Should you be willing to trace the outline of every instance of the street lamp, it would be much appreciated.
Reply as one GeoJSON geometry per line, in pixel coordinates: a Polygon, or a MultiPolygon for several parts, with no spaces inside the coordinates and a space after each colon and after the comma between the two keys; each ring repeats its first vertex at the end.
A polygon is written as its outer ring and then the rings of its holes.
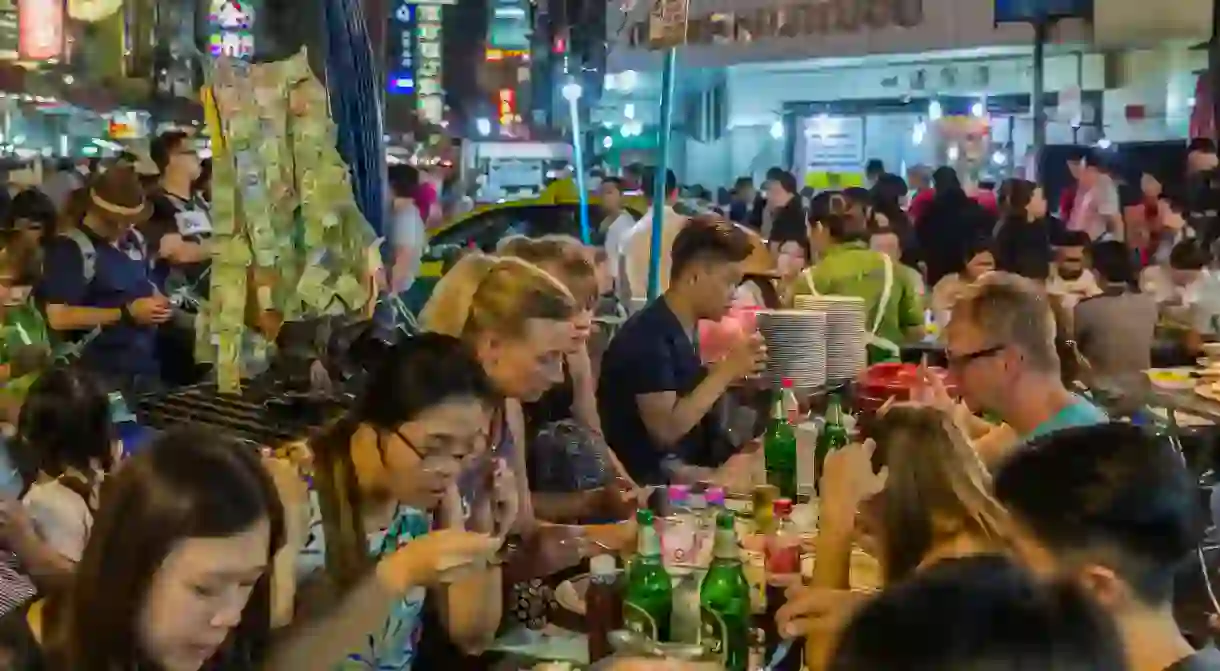
{"type": "Polygon", "coordinates": [[[568,102],[571,119],[574,163],[579,202],[581,237],[583,243],[587,245],[591,243],[590,236],[588,214],[588,195],[586,191],[581,131],[580,126],[579,101],[583,92],[581,85],[575,80],[571,80],[562,86],[561,94],[568,102]]]}

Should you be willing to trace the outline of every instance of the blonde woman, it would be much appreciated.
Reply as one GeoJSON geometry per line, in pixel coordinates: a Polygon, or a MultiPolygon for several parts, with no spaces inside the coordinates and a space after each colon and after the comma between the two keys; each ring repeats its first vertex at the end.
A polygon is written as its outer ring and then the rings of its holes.
{"type": "Polygon", "coordinates": [[[550,389],[539,400],[523,405],[526,428],[531,445],[528,452],[535,513],[539,518],[554,521],[576,521],[597,518],[625,518],[633,512],[634,498],[612,482],[618,477],[633,490],[634,484],[611,449],[605,444],[595,398],[596,379],[589,351],[593,312],[598,298],[598,284],[589,250],[576,239],[565,236],[548,236],[540,239],[518,238],[504,247],[501,254],[530,261],[557,279],[569,289],[579,309],[574,319],[571,349],[565,355],[565,380],[550,389]]]}
{"type": "MultiPolygon", "coordinates": [[[[519,502],[516,531],[528,533],[536,529],[538,519],[531,500],[524,450],[527,435],[522,403],[538,401],[546,391],[564,380],[564,363],[574,341],[574,322],[581,309],[565,285],[549,273],[520,258],[472,253],[463,259],[441,280],[421,314],[421,324],[426,331],[448,334],[461,339],[483,367],[497,392],[505,399],[494,422],[490,450],[508,463],[516,477],[519,502]]],[[[616,547],[631,540],[617,524],[606,527],[585,527],[570,533],[576,535],[590,534],[598,544],[616,547]]],[[[586,553],[591,547],[580,546],[586,553]]]]}
{"type": "Polygon", "coordinates": [[[794,593],[779,614],[778,625],[787,636],[807,636],[807,663],[810,669],[821,669],[835,637],[865,596],[848,590],[850,557],[857,532],[857,512],[871,529],[870,537],[886,584],[894,584],[942,560],[1007,550],[1010,524],[1005,510],[992,495],[990,477],[969,442],[949,414],[928,406],[901,405],[892,408],[876,421],[871,431],[875,439],[828,455],[821,481],[821,505],[814,574],[811,585],[794,593]]]}

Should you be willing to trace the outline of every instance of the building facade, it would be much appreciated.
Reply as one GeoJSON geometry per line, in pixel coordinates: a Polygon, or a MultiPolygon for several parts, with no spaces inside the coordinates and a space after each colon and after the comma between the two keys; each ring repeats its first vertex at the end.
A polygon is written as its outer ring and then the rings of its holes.
{"type": "MultiPolygon", "coordinates": [[[[958,165],[980,178],[1002,176],[1025,161],[1032,143],[1033,27],[1022,24],[996,24],[995,2],[947,0],[691,0],[687,45],[680,48],[674,150],[670,160],[686,183],[729,184],[736,176],[759,175],[772,165],[790,166],[810,186],[858,181],[865,160],[879,157],[892,171],[920,163],[958,165]]],[[[1199,71],[1206,67],[1206,52],[1193,47],[1211,36],[1211,1],[1175,0],[1149,16],[1147,5],[1131,0],[1094,0],[1093,20],[1065,19],[1051,28],[1044,63],[1048,143],[1109,143],[1186,138],[1199,71]]],[[[660,55],[645,49],[648,3],[637,2],[609,25],[611,80],[595,116],[604,134],[603,147],[635,145],[637,160],[648,160],[649,140],[655,142],[660,55]],[[620,86],[625,72],[633,86],[620,86]]]]}

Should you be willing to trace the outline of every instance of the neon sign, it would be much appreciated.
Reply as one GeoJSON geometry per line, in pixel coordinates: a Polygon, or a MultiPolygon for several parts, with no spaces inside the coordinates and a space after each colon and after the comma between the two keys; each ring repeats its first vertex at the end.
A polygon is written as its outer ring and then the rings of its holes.
{"type": "Polygon", "coordinates": [[[210,54],[214,57],[227,57],[248,60],[254,56],[254,39],[251,31],[254,21],[254,10],[249,0],[212,0],[209,22],[212,32],[209,41],[210,54]]]}
{"type": "Polygon", "coordinates": [[[46,60],[60,57],[63,53],[64,45],[64,3],[60,0],[19,0],[17,7],[18,17],[18,50],[20,59],[35,61],[46,60]]]}
{"type": "Polygon", "coordinates": [[[406,2],[401,2],[390,18],[392,24],[389,62],[387,69],[388,80],[387,91],[391,94],[410,94],[416,91],[416,42],[418,26],[415,6],[406,2]],[[397,40],[393,39],[397,34],[397,40]]]}
{"type": "Polygon", "coordinates": [[[499,121],[501,126],[506,126],[510,125],[514,122],[517,108],[516,104],[515,91],[512,89],[500,89],[498,93],[498,111],[499,121]]]}

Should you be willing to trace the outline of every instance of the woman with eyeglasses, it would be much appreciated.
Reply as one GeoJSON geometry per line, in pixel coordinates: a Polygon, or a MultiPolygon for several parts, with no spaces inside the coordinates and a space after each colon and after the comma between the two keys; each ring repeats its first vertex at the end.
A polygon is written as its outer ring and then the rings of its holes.
{"type": "MultiPolygon", "coordinates": [[[[404,594],[441,582],[447,572],[485,564],[497,548],[494,540],[485,535],[454,531],[439,532],[382,556],[359,581],[354,581],[324,618],[299,622],[272,637],[276,606],[292,588],[279,578],[280,558],[296,551],[290,540],[296,498],[288,495],[290,480],[303,490],[299,475],[289,467],[259,459],[257,451],[199,428],[173,429],[125,462],[106,481],[90,538],[70,584],[0,621],[0,646],[18,658],[12,668],[35,671],[326,671],[353,661],[348,652],[381,628],[404,594]]],[[[385,664],[376,668],[407,668],[385,664]]]]}
{"type": "MultiPolygon", "coordinates": [[[[425,333],[395,345],[380,366],[374,369],[365,389],[350,413],[310,445],[320,517],[302,559],[324,560],[329,590],[304,591],[302,601],[308,609],[328,600],[329,594],[349,590],[381,557],[440,528],[465,528],[502,536],[513,523],[515,510],[493,509],[493,500],[516,501],[511,472],[486,449],[498,396],[484,372],[455,337],[425,333]],[[477,499],[463,498],[457,484],[462,473],[479,478],[477,499]],[[508,497],[489,497],[493,479],[514,494],[508,497]]],[[[500,567],[486,564],[464,572],[455,581],[428,592],[421,588],[411,591],[378,620],[368,619],[366,643],[348,654],[348,661],[336,668],[410,669],[417,659],[425,618],[425,598],[440,630],[428,630],[426,643],[448,638],[459,649],[481,651],[490,641],[500,623],[500,567]]]]}

